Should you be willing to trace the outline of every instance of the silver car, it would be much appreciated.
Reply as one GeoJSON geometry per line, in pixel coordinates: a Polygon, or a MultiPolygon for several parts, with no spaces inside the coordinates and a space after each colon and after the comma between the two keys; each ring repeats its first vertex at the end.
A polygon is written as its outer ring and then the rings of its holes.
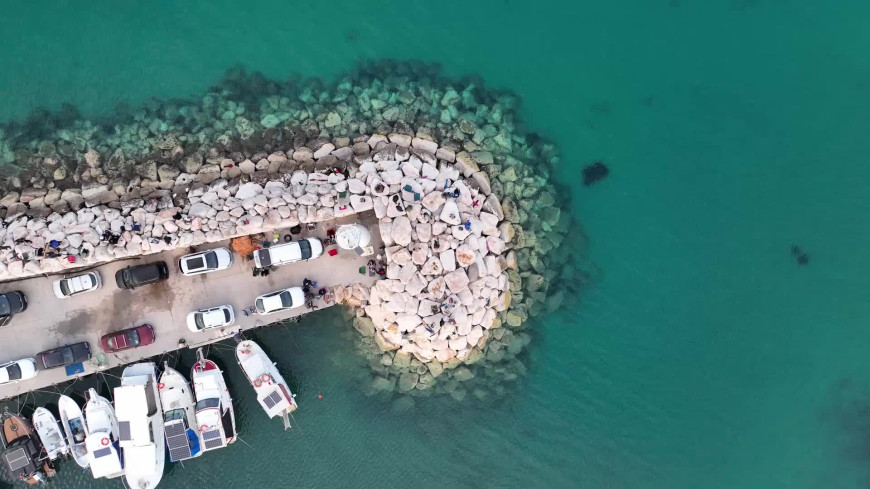
{"type": "Polygon", "coordinates": [[[53,283],[53,290],[56,297],[62,299],[99,289],[102,285],[101,278],[97,272],[89,272],[84,274],[60,279],[53,283]]]}

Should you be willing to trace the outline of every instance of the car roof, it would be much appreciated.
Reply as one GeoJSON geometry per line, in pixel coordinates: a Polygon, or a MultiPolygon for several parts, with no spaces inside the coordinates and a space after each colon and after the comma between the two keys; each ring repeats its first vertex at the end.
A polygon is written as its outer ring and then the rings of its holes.
{"type": "Polygon", "coordinates": [[[273,246],[269,248],[269,253],[271,256],[273,262],[279,262],[299,260],[302,258],[300,245],[297,241],[273,246]]]}
{"type": "Polygon", "coordinates": [[[92,274],[88,273],[86,274],[80,275],[73,277],[67,278],[68,286],[70,290],[75,292],[84,290],[92,288],[95,284],[92,274]]]}
{"type": "Polygon", "coordinates": [[[226,320],[223,307],[219,307],[210,310],[200,311],[201,316],[202,315],[204,323],[207,325],[223,324],[226,320]]]}
{"type": "Polygon", "coordinates": [[[270,295],[266,296],[262,296],[263,304],[266,310],[273,310],[285,307],[284,306],[281,300],[280,294],[285,291],[282,290],[270,295]]]}

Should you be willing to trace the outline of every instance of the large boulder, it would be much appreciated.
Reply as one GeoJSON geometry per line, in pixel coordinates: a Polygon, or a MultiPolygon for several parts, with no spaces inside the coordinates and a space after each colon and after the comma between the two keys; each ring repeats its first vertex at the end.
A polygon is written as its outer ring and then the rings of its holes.
{"type": "Polygon", "coordinates": [[[405,246],[411,243],[412,239],[412,229],[410,221],[406,216],[399,216],[394,219],[391,227],[390,234],[392,241],[401,246],[405,246]]]}

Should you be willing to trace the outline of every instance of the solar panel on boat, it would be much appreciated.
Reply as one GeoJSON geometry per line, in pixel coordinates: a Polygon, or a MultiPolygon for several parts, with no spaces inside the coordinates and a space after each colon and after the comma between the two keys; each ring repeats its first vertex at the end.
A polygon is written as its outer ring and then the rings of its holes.
{"type": "Polygon", "coordinates": [[[99,458],[113,454],[111,448],[101,448],[103,449],[98,449],[93,451],[93,454],[95,458],[99,458]]]}
{"type": "Polygon", "coordinates": [[[29,460],[25,451],[23,447],[4,454],[10,469],[14,472],[21,469],[25,467],[29,464],[29,460]]]}
{"type": "Polygon", "coordinates": [[[186,434],[186,430],[183,423],[176,423],[165,426],[165,436],[170,455],[170,459],[173,461],[183,460],[192,457],[188,439],[186,434]]]}
{"type": "Polygon", "coordinates": [[[204,442],[205,450],[209,450],[211,449],[223,447],[224,445],[223,441],[219,438],[217,438],[212,440],[208,440],[204,442]]]}
{"type": "Polygon", "coordinates": [[[214,438],[220,438],[220,431],[218,430],[212,430],[214,431],[210,431],[204,432],[202,434],[202,438],[205,440],[210,440],[214,438]]]}
{"type": "Polygon", "coordinates": [[[119,439],[122,441],[127,441],[131,440],[130,421],[119,421],[119,439]]]}
{"type": "Polygon", "coordinates": [[[262,400],[269,410],[283,400],[282,395],[276,390],[262,400]]]}

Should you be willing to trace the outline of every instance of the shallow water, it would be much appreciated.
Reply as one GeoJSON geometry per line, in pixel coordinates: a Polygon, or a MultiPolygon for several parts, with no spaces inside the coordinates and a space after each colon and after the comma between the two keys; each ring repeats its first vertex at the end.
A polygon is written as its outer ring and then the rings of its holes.
{"type": "MultiPolygon", "coordinates": [[[[392,399],[364,397],[367,382],[356,375],[366,368],[353,354],[345,323],[333,312],[310,317],[302,324],[259,332],[284,371],[292,372],[299,392],[298,430],[285,434],[259,411],[228,354],[221,351],[239,408],[243,443],[172,469],[159,487],[231,487],[251,483],[266,487],[380,487],[391,485],[478,487],[865,487],[870,479],[870,417],[870,361],[866,354],[870,308],[865,292],[870,274],[866,156],[870,147],[863,123],[870,105],[865,25],[870,6],[857,0],[817,6],[795,0],[661,0],[653,2],[389,2],[228,2],[142,2],[119,9],[117,2],[32,2],[5,8],[0,20],[0,117],[24,117],[35,107],[71,102],[94,117],[107,112],[118,102],[196,95],[236,63],[280,79],[294,73],[325,78],[350,69],[357,58],[413,58],[441,62],[450,75],[480,74],[489,86],[514,90],[522,97],[527,127],[557,141],[563,153],[562,176],[575,190],[574,211],[584,225],[596,274],[581,300],[535,326],[529,372],[507,401],[421,399],[406,413],[395,412],[392,399]],[[598,158],[610,165],[611,177],[589,189],[579,185],[579,168],[598,158]],[[789,248],[797,243],[811,256],[808,266],[797,266],[789,248]]],[[[119,481],[95,482],[68,463],[61,466],[58,488],[118,487],[119,481]]]]}

